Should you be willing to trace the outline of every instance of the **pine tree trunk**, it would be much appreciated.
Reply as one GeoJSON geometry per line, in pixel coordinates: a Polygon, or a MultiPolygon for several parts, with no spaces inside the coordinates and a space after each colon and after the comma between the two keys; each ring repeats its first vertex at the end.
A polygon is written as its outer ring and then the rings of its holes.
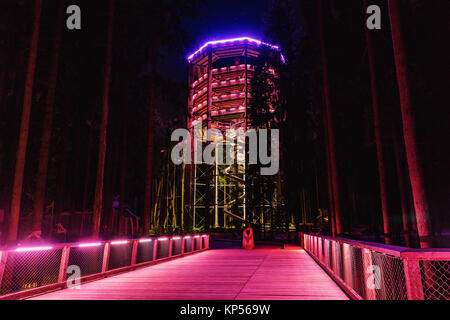
{"type": "Polygon", "coordinates": [[[103,198],[103,205],[101,221],[101,229],[104,234],[107,238],[111,238],[110,229],[110,220],[113,215],[113,187],[114,181],[113,177],[114,155],[116,151],[115,144],[115,134],[113,134],[113,121],[109,121],[109,126],[110,130],[108,130],[107,135],[107,146],[105,162],[105,173],[104,177],[103,198]]]}
{"type": "Polygon", "coordinates": [[[24,97],[18,146],[17,150],[14,180],[12,195],[7,243],[12,243],[16,241],[18,232],[23,182],[26,153],[29,131],[29,126],[32,100],[33,96],[34,77],[36,66],[36,62],[40,25],[42,6],[42,0],[36,0],[34,10],[34,20],[32,28],[32,33],[30,43],[30,49],[25,86],[24,97]]]}
{"type": "Polygon", "coordinates": [[[399,191],[400,201],[402,216],[403,228],[405,236],[405,243],[407,247],[413,247],[414,243],[413,244],[412,231],[411,224],[409,219],[407,194],[406,189],[402,163],[401,152],[399,139],[397,135],[397,131],[394,125],[392,125],[392,138],[395,157],[397,175],[399,191]]]}
{"type": "MultiPolygon", "coordinates": [[[[377,86],[377,80],[375,68],[375,61],[374,50],[371,36],[368,29],[364,27],[368,50],[368,56],[371,88],[372,102],[374,126],[374,130],[376,146],[379,181],[381,206],[382,210],[383,224],[384,235],[386,244],[390,244],[391,242],[388,204],[386,182],[382,139],[380,119],[380,110],[377,86]]],[[[367,0],[365,2],[365,7],[367,7],[367,0]]]]}
{"type": "Polygon", "coordinates": [[[150,88],[149,114],[148,123],[148,130],[147,153],[147,168],[145,184],[145,191],[144,214],[144,235],[148,235],[151,225],[152,193],[152,185],[153,159],[154,138],[155,109],[156,85],[156,69],[158,54],[158,45],[159,39],[158,40],[155,35],[152,45],[151,61],[152,67],[152,74],[150,88]]]}
{"type": "Polygon", "coordinates": [[[111,76],[112,49],[114,17],[114,0],[109,0],[109,12],[108,31],[106,47],[105,66],[104,85],[103,90],[102,111],[99,138],[99,143],[98,162],[96,184],[93,213],[92,230],[92,236],[95,238],[99,236],[102,207],[103,193],[103,184],[105,164],[107,130],[109,107],[109,96],[111,76]]]}
{"type": "Polygon", "coordinates": [[[42,230],[42,222],[45,203],[45,196],[50,147],[53,124],[53,115],[54,111],[59,61],[61,42],[62,42],[64,10],[64,1],[60,1],[56,26],[56,32],[53,47],[46,102],[45,119],[44,117],[43,131],[40,149],[40,156],[37,177],[35,199],[33,215],[33,222],[32,231],[41,234],[42,230]]]}
{"type": "Polygon", "coordinates": [[[186,166],[183,162],[182,167],[182,171],[181,190],[181,230],[183,233],[184,229],[184,208],[185,202],[184,198],[185,188],[185,178],[186,170],[186,166]]]}
{"type": "Polygon", "coordinates": [[[328,194],[329,198],[329,204],[330,212],[329,216],[331,221],[331,226],[332,236],[336,236],[336,230],[334,209],[333,186],[333,184],[331,172],[331,164],[330,159],[329,148],[328,146],[329,144],[326,119],[325,113],[323,117],[324,121],[324,135],[325,153],[327,169],[328,194]]]}
{"type": "Polygon", "coordinates": [[[171,196],[172,194],[172,227],[175,228],[177,227],[177,223],[176,206],[176,167],[177,166],[173,165],[173,182],[171,196]]]}
{"type": "MultiPolygon", "coordinates": [[[[127,103],[124,103],[123,109],[124,115],[123,113],[123,118],[124,124],[123,122],[122,143],[121,150],[122,154],[120,164],[121,162],[120,177],[120,187],[119,208],[118,221],[120,222],[123,216],[124,216],[125,208],[126,181],[127,175],[127,156],[128,156],[127,152],[128,126],[128,119],[126,115],[126,109],[127,103]]],[[[128,93],[124,101],[127,102],[128,93]]],[[[119,222],[119,233],[121,224],[119,222]]],[[[127,88],[128,91],[128,85],[127,88]]]]}
{"type": "Polygon", "coordinates": [[[338,168],[336,158],[335,144],[332,115],[332,107],[330,95],[328,68],[325,43],[324,18],[323,4],[322,0],[318,0],[319,30],[319,34],[321,46],[321,54],[323,78],[323,84],[325,107],[326,124],[328,140],[328,147],[330,163],[333,198],[333,206],[334,210],[336,234],[341,236],[342,232],[342,227],[340,205],[340,197],[338,180],[338,168]]]}
{"type": "Polygon", "coordinates": [[[85,174],[84,179],[83,193],[82,204],[82,210],[86,210],[87,208],[88,194],[89,196],[90,178],[92,153],[92,149],[94,137],[93,138],[94,132],[94,127],[90,126],[88,135],[87,152],[87,157],[85,174]]]}
{"type": "Polygon", "coordinates": [[[399,7],[397,0],[388,0],[389,11],[393,44],[398,83],[403,124],[403,129],[406,153],[416,216],[417,226],[419,235],[420,245],[423,248],[428,248],[433,246],[434,242],[430,218],[429,206],[424,184],[424,179],[419,157],[419,154],[416,137],[414,116],[412,108],[412,102],[409,81],[407,71],[407,64],[405,50],[402,36],[399,7]]]}

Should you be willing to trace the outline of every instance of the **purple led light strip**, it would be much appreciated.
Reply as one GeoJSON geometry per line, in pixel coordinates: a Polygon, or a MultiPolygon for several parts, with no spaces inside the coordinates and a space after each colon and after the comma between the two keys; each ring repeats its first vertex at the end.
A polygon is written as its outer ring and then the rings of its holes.
{"type": "Polygon", "coordinates": [[[246,41],[255,43],[258,45],[265,45],[277,50],[281,50],[278,46],[265,43],[259,40],[254,39],[247,37],[239,37],[241,38],[236,38],[230,39],[211,41],[206,43],[196,51],[192,54],[187,57],[188,62],[189,61],[193,59],[192,58],[203,50],[210,45],[221,44],[246,41]]]}

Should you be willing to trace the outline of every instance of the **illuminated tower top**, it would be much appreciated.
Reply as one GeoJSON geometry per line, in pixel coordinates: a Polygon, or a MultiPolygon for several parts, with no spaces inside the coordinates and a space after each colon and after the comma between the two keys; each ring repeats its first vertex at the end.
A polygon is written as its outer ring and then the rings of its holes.
{"type": "MultiPolygon", "coordinates": [[[[250,48],[249,53],[256,57],[259,53],[259,47],[264,46],[271,48],[280,52],[280,48],[278,46],[269,44],[252,38],[246,37],[236,38],[212,41],[208,42],[201,46],[198,50],[191,54],[187,58],[188,62],[197,64],[208,63],[204,60],[207,55],[207,49],[211,48],[217,56],[217,58],[226,57],[233,53],[228,50],[231,46],[236,50],[242,50],[244,46],[250,48]],[[253,47],[253,51],[251,50],[253,47]]],[[[284,60],[283,56],[280,57],[284,60]]]]}
{"type": "Polygon", "coordinates": [[[220,40],[207,42],[196,51],[187,57],[189,65],[189,86],[190,92],[188,106],[190,118],[189,125],[192,128],[201,121],[206,128],[226,129],[232,127],[248,127],[246,118],[248,102],[250,98],[250,91],[251,79],[254,75],[256,59],[260,56],[264,47],[280,53],[280,58],[284,63],[284,58],[278,46],[270,44],[247,37],[230,39],[220,40]]]}

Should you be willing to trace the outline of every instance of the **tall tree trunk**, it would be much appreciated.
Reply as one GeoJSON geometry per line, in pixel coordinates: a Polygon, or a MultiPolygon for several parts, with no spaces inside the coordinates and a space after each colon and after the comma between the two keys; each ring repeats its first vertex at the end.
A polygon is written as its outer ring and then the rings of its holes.
{"type": "Polygon", "coordinates": [[[149,231],[151,227],[152,189],[152,185],[153,158],[154,138],[155,108],[156,86],[156,72],[158,53],[158,48],[159,40],[156,35],[154,37],[151,50],[151,57],[152,71],[150,87],[149,113],[148,124],[147,158],[147,168],[145,184],[145,191],[144,214],[144,235],[148,235],[149,231]]]}
{"type": "Polygon", "coordinates": [[[416,138],[414,114],[413,115],[410,87],[407,71],[407,63],[401,27],[399,7],[397,0],[388,0],[389,11],[394,53],[400,97],[401,108],[403,123],[403,129],[406,153],[416,216],[417,226],[421,248],[428,248],[433,246],[434,242],[430,217],[429,206],[424,184],[424,179],[419,157],[419,153],[416,138]]]}
{"type": "MultiPolygon", "coordinates": [[[[93,120],[92,119],[92,123],[89,127],[88,139],[87,148],[87,154],[86,167],[84,179],[83,195],[82,202],[82,209],[83,211],[87,209],[87,205],[90,187],[91,170],[92,162],[92,152],[94,137],[94,133],[95,129],[93,124],[93,120]]],[[[93,119],[93,117],[90,118],[93,119]]]]}
{"type": "Polygon", "coordinates": [[[408,212],[408,204],[407,195],[403,170],[401,153],[400,144],[398,136],[397,131],[394,124],[392,126],[392,138],[395,157],[397,175],[399,191],[400,201],[402,216],[403,228],[405,236],[405,243],[407,247],[411,247],[414,245],[413,241],[411,225],[408,212]]]}
{"type": "Polygon", "coordinates": [[[36,62],[40,25],[42,6],[42,0],[36,0],[34,10],[34,20],[32,28],[32,33],[30,41],[30,49],[25,86],[24,97],[18,147],[17,150],[14,180],[11,203],[11,208],[7,241],[8,243],[12,243],[16,241],[18,232],[23,182],[26,153],[28,138],[32,99],[33,95],[34,77],[36,66],[36,62]]]}
{"type": "MultiPolygon", "coordinates": [[[[120,173],[119,200],[119,211],[118,215],[119,229],[119,233],[121,228],[121,220],[124,215],[125,209],[126,180],[127,176],[127,161],[128,153],[127,155],[128,143],[128,119],[127,115],[128,97],[129,84],[127,81],[126,92],[124,98],[124,102],[122,107],[123,127],[122,136],[121,155],[120,166],[121,164],[120,173]]],[[[126,79],[129,81],[129,78],[126,79]]]]}
{"type": "Polygon", "coordinates": [[[99,143],[98,162],[95,195],[93,212],[92,233],[92,237],[98,237],[100,230],[100,224],[102,208],[103,188],[104,171],[105,167],[106,147],[107,130],[109,107],[109,96],[111,77],[112,47],[113,36],[114,8],[114,0],[109,0],[109,12],[108,31],[106,47],[104,84],[103,90],[102,113],[99,134],[99,143]]]}
{"type": "Polygon", "coordinates": [[[185,231],[184,230],[184,202],[185,184],[185,180],[186,166],[183,162],[182,167],[182,171],[181,190],[181,232],[185,231]]]}
{"type": "Polygon", "coordinates": [[[43,127],[43,131],[40,149],[40,154],[36,186],[35,199],[34,206],[32,231],[40,235],[42,232],[42,221],[45,203],[45,196],[50,147],[53,124],[53,115],[54,111],[59,62],[60,50],[62,40],[63,28],[62,26],[64,17],[64,1],[60,1],[56,26],[56,32],[54,40],[51,62],[47,95],[46,102],[46,107],[43,127]]]}
{"type": "Polygon", "coordinates": [[[334,210],[336,234],[341,236],[342,232],[342,226],[340,206],[340,197],[338,180],[338,168],[336,158],[335,143],[333,126],[332,107],[330,95],[328,68],[326,53],[325,33],[323,4],[322,0],[318,0],[319,30],[319,35],[321,47],[321,53],[323,80],[324,97],[325,105],[325,112],[328,141],[327,140],[328,146],[330,163],[333,197],[333,206],[334,210]]]}
{"type": "Polygon", "coordinates": [[[329,148],[328,131],[325,112],[323,117],[324,121],[324,138],[325,150],[325,154],[327,169],[328,194],[329,198],[329,204],[330,212],[329,216],[331,221],[331,226],[332,236],[336,236],[336,226],[335,222],[336,222],[334,210],[333,184],[332,176],[331,171],[331,164],[330,159],[329,148]]]}
{"type": "MultiPolygon", "coordinates": [[[[370,32],[368,28],[364,27],[368,51],[368,56],[371,88],[372,102],[374,126],[374,130],[376,146],[379,181],[381,206],[382,210],[383,224],[384,235],[386,245],[391,243],[388,203],[385,171],[382,139],[380,119],[380,109],[377,85],[377,80],[375,68],[375,63],[374,49],[370,32]]],[[[367,0],[364,1],[366,8],[367,6],[367,0]]]]}
{"type": "Polygon", "coordinates": [[[103,205],[101,219],[101,229],[105,237],[109,238],[111,237],[110,222],[111,216],[113,216],[113,189],[114,181],[113,176],[114,164],[114,153],[116,152],[115,143],[115,138],[113,121],[113,117],[110,111],[111,118],[109,122],[109,129],[107,133],[107,147],[106,151],[104,183],[103,192],[103,205]]]}
{"type": "Polygon", "coordinates": [[[176,168],[177,168],[174,164],[173,169],[173,180],[171,196],[172,198],[172,205],[171,203],[172,209],[172,227],[175,228],[177,227],[177,223],[176,206],[176,168]]]}

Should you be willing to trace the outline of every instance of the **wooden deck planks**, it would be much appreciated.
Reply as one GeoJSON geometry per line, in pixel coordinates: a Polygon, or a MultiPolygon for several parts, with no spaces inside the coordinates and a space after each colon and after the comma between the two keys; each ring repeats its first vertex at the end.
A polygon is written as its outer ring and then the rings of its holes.
{"type": "Polygon", "coordinates": [[[334,282],[313,260],[305,251],[296,247],[283,250],[276,248],[260,248],[250,251],[239,249],[210,250],[182,258],[147,267],[82,285],[79,289],[67,289],[35,297],[33,299],[63,300],[67,299],[76,300],[106,300],[110,299],[125,300],[159,299],[184,300],[232,300],[236,299],[267,300],[302,300],[319,299],[323,300],[348,299],[341,289],[334,282]]]}

